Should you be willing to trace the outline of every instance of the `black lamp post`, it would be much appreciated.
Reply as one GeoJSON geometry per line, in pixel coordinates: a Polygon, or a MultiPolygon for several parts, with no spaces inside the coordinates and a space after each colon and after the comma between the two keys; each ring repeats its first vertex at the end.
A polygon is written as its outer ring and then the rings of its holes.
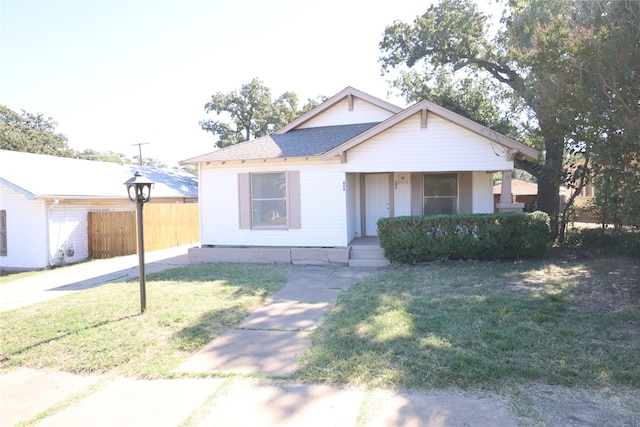
{"type": "Polygon", "coordinates": [[[139,275],[140,287],[141,313],[144,313],[146,309],[146,282],[145,273],[144,250],[143,215],[143,205],[150,200],[150,192],[154,183],[148,179],[144,178],[140,172],[136,171],[133,178],[127,180],[124,184],[126,185],[129,199],[137,203],[137,220],[138,242],[137,246],[139,259],[139,275]]]}

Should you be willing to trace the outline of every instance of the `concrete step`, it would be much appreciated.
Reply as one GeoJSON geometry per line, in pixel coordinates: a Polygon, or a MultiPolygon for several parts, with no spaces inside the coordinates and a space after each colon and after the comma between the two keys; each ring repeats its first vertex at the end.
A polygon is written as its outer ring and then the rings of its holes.
{"type": "Polygon", "coordinates": [[[384,250],[380,248],[375,249],[361,250],[354,248],[352,248],[350,252],[350,259],[377,259],[384,258],[384,250]]]}
{"type": "Polygon", "coordinates": [[[384,251],[379,245],[352,245],[349,255],[349,267],[387,267],[390,263],[384,256],[384,251]]]}
{"type": "Polygon", "coordinates": [[[386,267],[390,265],[390,261],[385,258],[380,259],[349,259],[349,267],[386,267]]]}

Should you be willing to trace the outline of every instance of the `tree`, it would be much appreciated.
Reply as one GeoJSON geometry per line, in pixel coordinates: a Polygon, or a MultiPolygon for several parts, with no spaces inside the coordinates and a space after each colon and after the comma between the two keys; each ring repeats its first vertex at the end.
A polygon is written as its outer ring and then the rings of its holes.
{"type": "Polygon", "coordinates": [[[610,223],[620,226],[624,223],[640,224],[640,1],[621,1],[585,3],[586,17],[594,28],[591,51],[598,54],[579,64],[595,89],[589,99],[593,114],[590,118],[594,128],[605,143],[594,145],[591,151],[597,189],[595,203],[600,212],[600,219],[603,224],[610,223]]]}
{"type": "Polygon", "coordinates": [[[273,101],[271,91],[258,79],[254,78],[250,83],[243,85],[239,91],[233,91],[227,94],[217,92],[205,106],[205,113],[215,112],[219,116],[225,112],[231,120],[227,121],[207,119],[200,122],[202,129],[211,133],[218,137],[215,147],[221,148],[254,138],[262,137],[271,133],[290,122],[300,115],[319,104],[317,100],[308,100],[303,108],[299,110],[297,95],[292,92],[286,92],[273,101]]]}
{"type": "Polygon", "coordinates": [[[50,155],[62,157],[74,157],[75,153],[68,145],[66,136],[56,132],[57,123],[51,117],[46,118],[41,114],[32,114],[22,110],[22,115],[13,111],[5,106],[0,106],[0,149],[50,155]]]}
{"type": "Polygon", "coordinates": [[[79,159],[90,160],[123,164],[137,164],[134,160],[127,158],[123,153],[117,153],[113,151],[106,151],[102,152],[91,149],[85,149],[85,150],[77,152],[75,157],[79,159]]]}
{"type": "MultiPolygon", "coordinates": [[[[542,152],[544,157],[537,162],[521,159],[515,159],[515,166],[535,176],[538,183],[538,207],[552,216],[554,232],[558,230],[557,215],[560,209],[559,187],[568,176],[564,167],[569,158],[567,148],[574,154],[588,154],[591,146],[602,143],[602,135],[594,132],[591,112],[594,87],[585,84],[585,72],[576,67],[594,55],[592,37],[597,29],[592,26],[593,18],[581,3],[590,3],[570,0],[508,0],[501,20],[502,28],[493,33],[489,31],[487,18],[471,0],[443,0],[438,4],[431,7],[411,24],[397,21],[386,28],[380,47],[383,54],[381,61],[384,74],[399,66],[413,67],[425,63],[434,70],[454,76],[487,76],[503,87],[497,100],[506,104],[521,123],[515,127],[528,131],[525,141],[542,152]]],[[[425,81],[433,76],[427,73],[425,81]]],[[[598,3],[610,3],[603,0],[598,3]]]]}

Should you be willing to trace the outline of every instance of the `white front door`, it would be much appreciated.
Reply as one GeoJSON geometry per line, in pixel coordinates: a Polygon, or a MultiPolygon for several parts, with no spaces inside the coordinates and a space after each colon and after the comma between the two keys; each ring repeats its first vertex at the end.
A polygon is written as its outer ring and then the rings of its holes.
{"type": "Polygon", "coordinates": [[[365,236],[377,236],[377,220],[382,217],[390,217],[389,184],[389,174],[369,174],[365,175],[365,236]]]}

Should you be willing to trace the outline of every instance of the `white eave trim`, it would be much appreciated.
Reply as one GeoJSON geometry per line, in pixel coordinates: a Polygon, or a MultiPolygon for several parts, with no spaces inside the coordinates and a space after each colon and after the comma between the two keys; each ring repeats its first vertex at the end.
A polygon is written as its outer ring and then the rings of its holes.
{"type": "Polygon", "coordinates": [[[316,116],[339,102],[346,97],[356,97],[377,106],[394,114],[401,112],[402,108],[381,99],[368,94],[349,86],[325,101],[321,104],[273,133],[276,134],[282,134],[297,127],[310,120],[316,116]]]}
{"type": "Polygon", "coordinates": [[[36,195],[10,182],[3,178],[0,178],[0,182],[4,185],[8,186],[10,188],[14,191],[19,193],[23,195],[29,199],[35,199],[36,195]]]}
{"type": "Polygon", "coordinates": [[[540,155],[537,151],[529,147],[472,120],[466,118],[454,112],[429,101],[424,100],[404,110],[344,143],[330,150],[324,154],[323,159],[327,160],[357,146],[363,142],[418,113],[422,114],[422,109],[431,112],[461,126],[466,129],[508,148],[524,156],[537,161],[540,155]]]}

